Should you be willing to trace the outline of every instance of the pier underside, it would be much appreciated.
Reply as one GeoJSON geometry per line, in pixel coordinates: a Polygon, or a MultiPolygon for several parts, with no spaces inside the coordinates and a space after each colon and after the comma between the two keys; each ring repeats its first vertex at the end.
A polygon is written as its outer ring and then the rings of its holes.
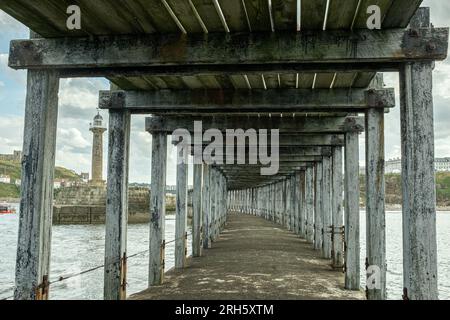
{"type": "Polygon", "coordinates": [[[168,271],[163,286],[155,286],[131,296],[130,299],[143,300],[166,299],[179,300],[190,299],[221,300],[246,299],[364,299],[363,291],[352,291],[344,289],[344,275],[341,270],[333,270],[330,265],[330,261],[320,257],[320,252],[314,250],[311,244],[280,226],[262,218],[250,215],[230,214],[227,225],[217,241],[213,243],[212,248],[204,251],[204,256],[188,260],[187,269],[168,271]]]}

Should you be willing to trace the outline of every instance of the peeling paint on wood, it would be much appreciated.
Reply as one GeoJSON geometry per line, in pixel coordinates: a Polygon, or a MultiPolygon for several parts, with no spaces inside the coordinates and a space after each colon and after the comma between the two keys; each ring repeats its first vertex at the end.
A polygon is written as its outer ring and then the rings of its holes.
{"type": "Polygon", "coordinates": [[[107,189],[105,247],[104,291],[104,300],[126,300],[126,271],[124,257],[126,257],[127,247],[128,202],[128,183],[129,161],[130,127],[130,112],[123,110],[111,110],[109,113],[109,127],[108,166],[107,189]]]}
{"type": "Polygon", "coordinates": [[[167,135],[164,133],[152,133],[152,155],[151,178],[150,213],[150,241],[149,245],[150,249],[149,258],[149,286],[158,285],[162,284],[164,278],[165,260],[165,199],[166,177],[167,151],[167,135]]]}

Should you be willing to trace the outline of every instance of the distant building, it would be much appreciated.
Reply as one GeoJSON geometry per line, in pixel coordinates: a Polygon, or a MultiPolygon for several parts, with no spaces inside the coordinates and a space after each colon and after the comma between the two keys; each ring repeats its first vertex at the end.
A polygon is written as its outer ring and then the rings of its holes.
{"type": "Polygon", "coordinates": [[[62,179],[55,179],[53,185],[55,190],[56,189],[70,187],[74,185],[74,183],[75,182],[62,179]]]}
{"type": "Polygon", "coordinates": [[[11,183],[11,179],[10,176],[6,175],[0,175],[0,183],[10,184],[11,183]]]}
{"type": "Polygon", "coordinates": [[[0,160],[3,161],[7,161],[18,162],[20,163],[22,159],[22,151],[13,150],[13,154],[0,154],[0,160]]]}
{"type": "Polygon", "coordinates": [[[14,182],[16,186],[20,187],[21,185],[21,179],[15,179],[15,182],[14,182]]]}
{"type": "MultiPolygon", "coordinates": [[[[385,172],[388,173],[401,173],[402,166],[401,163],[401,158],[394,158],[396,159],[392,159],[385,162],[385,172]]],[[[435,171],[438,172],[450,172],[450,157],[445,157],[447,158],[436,158],[435,161],[435,171]]]]}
{"type": "Polygon", "coordinates": [[[401,162],[401,158],[394,158],[396,159],[391,159],[385,162],[385,173],[391,173],[389,174],[396,173],[401,173],[401,169],[402,165],[401,162]]]}
{"type": "Polygon", "coordinates": [[[447,158],[436,158],[435,161],[435,170],[438,172],[450,172],[450,157],[445,157],[447,158]]]}
{"type": "Polygon", "coordinates": [[[88,183],[89,181],[89,173],[86,173],[82,172],[81,175],[81,177],[84,183],[88,183]]]}

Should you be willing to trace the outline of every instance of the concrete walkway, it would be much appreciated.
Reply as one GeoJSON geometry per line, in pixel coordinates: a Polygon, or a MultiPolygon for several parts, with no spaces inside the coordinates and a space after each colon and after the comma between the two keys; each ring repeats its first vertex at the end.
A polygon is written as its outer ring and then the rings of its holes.
{"type": "Polygon", "coordinates": [[[165,283],[161,286],[153,287],[132,296],[131,299],[192,299],[196,300],[207,299],[323,299],[364,299],[364,293],[344,290],[344,273],[332,270],[329,260],[321,259],[319,252],[313,250],[311,245],[292,233],[270,222],[258,217],[247,215],[229,215],[227,226],[211,249],[204,251],[204,257],[189,259],[189,264],[187,268],[182,270],[172,270],[166,274],[165,283]]]}

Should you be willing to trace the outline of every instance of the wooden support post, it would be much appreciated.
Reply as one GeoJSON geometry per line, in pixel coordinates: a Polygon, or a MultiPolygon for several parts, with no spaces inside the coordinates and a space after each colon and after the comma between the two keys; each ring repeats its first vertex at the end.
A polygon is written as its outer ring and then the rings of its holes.
{"type": "Polygon", "coordinates": [[[315,169],[315,198],[314,221],[314,250],[322,250],[323,242],[323,233],[322,206],[322,200],[323,202],[322,194],[323,188],[322,190],[323,168],[322,162],[317,162],[315,169]]]}
{"type": "Polygon", "coordinates": [[[210,222],[210,241],[213,242],[215,241],[215,237],[216,231],[215,233],[216,213],[216,205],[217,207],[216,199],[217,195],[216,186],[216,169],[212,168],[211,170],[210,179],[210,187],[211,201],[210,222]]]}
{"type": "Polygon", "coordinates": [[[331,259],[332,243],[332,235],[331,230],[332,224],[331,201],[331,158],[327,156],[323,157],[322,166],[323,171],[322,178],[322,204],[321,209],[323,241],[322,252],[322,256],[327,259],[331,259]]]}
{"type": "Polygon", "coordinates": [[[18,244],[17,249],[15,283],[15,291],[14,295],[16,300],[43,300],[48,299],[49,288],[47,284],[50,270],[50,253],[53,203],[53,184],[55,160],[56,132],[57,128],[59,77],[57,73],[50,71],[28,70],[25,116],[21,186],[21,195],[18,244]]]}
{"type": "Polygon", "coordinates": [[[434,129],[432,83],[432,71],[435,63],[429,62],[418,62],[404,65],[401,70],[401,121],[402,155],[403,231],[403,263],[404,285],[404,298],[415,300],[433,300],[438,298],[436,221],[436,199],[434,161],[434,129]]]}
{"type": "Polygon", "coordinates": [[[186,154],[183,149],[177,151],[176,191],[176,215],[175,238],[175,268],[178,269],[184,268],[186,263],[187,247],[187,205],[188,183],[188,159],[186,154]]]}
{"type": "Polygon", "coordinates": [[[207,249],[211,247],[210,238],[210,214],[211,208],[210,201],[211,197],[210,188],[210,166],[204,163],[203,168],[203,177],[202,196],[203,194],[202,203],[203,229],[203,249],[207,249]]]}
{"type": "Polygon", "coordinates": [[[360,221],[359,212],[359,149],[358,132],[348,132],[345,137],[346,142],[345,149],[345,249],[345,288],[351,290],[360,290],[360,258],[359,219],[360,221]]]}
{"type": "Polygon", "coordinates": [[[291,231],[297,234],[298,234],[297,229],[298,231],[298,203],[299,199],[297,196],[297,190],[298,181],[297,179],[298,177],[296,172],[290,179],[291,183],[290,190],[290,198],[291,206],[290,204],[291,225],[291,231]]]}
{"type": "Polygon", "coordinates": [[[333,235],[332,242],[333,246],[332,251],[332,260],[334,268],[342,268],[344,263],[343,248],[343,239],[342,235],[343,221],[343,174],[342,167],[343,169],[342,147],[338,146],[332,148],[332,213],[333,235]]]}
{"type": "Polygon", "coordinates": [[[288,177],[285,182],[285,208],[286,226],[287,230],[291,230],[292,225],[291,206],[291,177],[288,177]]]}
{"type": "Polygon", "coordinates": [[[386,260],[385,217],[385,190],[384,167],[384,111],[372,108],[366,111],[366,216],[366,276],[368,280],[366,284],[366,294],[368,299],[373,300],[382,300],[386,299],[386,260]]]}
{"type": "Polygon", "coordinates": [[[128,183],[129,161],[130,127],[130,112],[121,110],[110,110],[109,115],[109,129],[108,164],[106,214],[105,251],[104,286],[104,300],[124,300],[126,299],[127,239],[128,209],[128,183]]]}
{"type": "Polygon", "coordinates": [[[217,225],[218,203],[218,183],[217,179],[218,173],[216,169],[213,169],[211,178],[212,178],[211,182],[211,186],[212,202],[213,204],[211,212],[212,213],[211,224],[211,241],[215,242],[217,235],[217,225]]]}
{"type": "Polygon", "coordinates": [[[298,231],[301,238],[306,239],[306,219],[307,221],[306,212],[306,192],[305,185],[306,171],[302,170],[299,174],[299,200],[300,198],[299,205],[299,229],[298,231]]]}
{"type": "Polygon", "coordinates": [[[310,243],[314,243],[314,216],[315,216],[314,212],[315,208],[314,187],[314,167],[307,167],[305,174],[305,201],[306,223],[306,240],[310,243]]]}
{"type": "Polygon", "coordinates": [[[202,178],[203,170],[203,164],[194,164],[193,167],[194,172],[193,173],[193,209],[192,232],[192,253],[193,257],[200,257],[202,254],[202,223],[203,225],[202,217],[202,202],[203,204],[202,191],[203,187],[202,183],[203,177],[202,178]]]}
{"type": "Polygon", "coordinates": [[[294,232],[299,235],[300,235],[301,231],[301,225],[303,222],[301,214],[301,208],[303,201],[302,197],[301,196],[301,187],[300,183],[301,179],[301,172],[299,171],[295,173],[294,186],[294,206],[294,214],[295,228],[294,232]]]}
{"type": "Polygon", "coordinates": [[[282,201],[283,205],[282,207],[283,221],[283,225],[286,229],[288,226],[288,217],[287,213],[288,209],[287,202],[288,193],[287,195],[288,185],[288,180],[287,178],[283,180],[282,191],[282,201]]]}
{"type": "Polygon", "coordinates": [[[164,279],[165,259],[165,215],[166,203],[165,199],[166,177],[167,153],[167,133],[152,133],[152,156],[151,179],[150,214],[150,241],[149,245],[150,249],[149,256],[149,286],[157,285],[161,285],[164,279]]]}

